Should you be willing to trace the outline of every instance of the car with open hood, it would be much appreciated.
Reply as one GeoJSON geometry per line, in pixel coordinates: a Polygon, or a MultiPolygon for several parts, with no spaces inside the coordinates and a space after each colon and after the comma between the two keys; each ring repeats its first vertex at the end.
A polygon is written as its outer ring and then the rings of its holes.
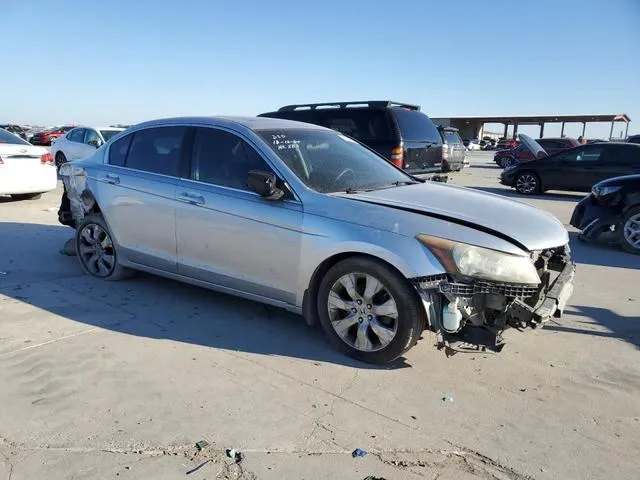
{"type": "Polygon", "coordinates": [[[505,168],[500,177],[500,183],[514,188],[520,193],[526,195],[542,193],[549,190],[583,191],[588,192],[597,183],[609,178],[640,173],[640,145],[622,142],[611,142],[580,145],[551,155],[535,140],[524,134],[519,134],[520,141],[530,152],[531,160],[505,168]]]}
{"type": "Polygon", "coordinates": [[[88,158],[64,164],[60,172],[67,192],[60,211],[60,220],[76,228],[75,244],[80,266],[88,275],[106,280],[120,280],[139,270],[277,306],[303,315],[309,324],[321,323],[329,341],[338,349],[364,362],[381,363],[390,362],[414,346],[425,327],[437,332],[438,344],[444,348],[464,342],[500,350],[503,344],[502,332],[509,327],[535,327],[562,313],[573,288],[574,265],[571,260],[566,229],[554,216],[530,206],[495,195],[455,186],[418,180],[355,140],[333,130],[306,123],[262,117],[192,117],[157,120],[140,124],[114,137],[88,158]]]}

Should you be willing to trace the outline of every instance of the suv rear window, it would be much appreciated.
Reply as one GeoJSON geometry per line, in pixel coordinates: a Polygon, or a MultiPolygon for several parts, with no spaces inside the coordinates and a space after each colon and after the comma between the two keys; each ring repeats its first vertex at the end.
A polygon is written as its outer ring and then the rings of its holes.
{"type": "Polygon", "coordinates": [[[458,133],[458,132],[451,130],[442,130],[442,136],[444,143],[449,144],[458,144],[462,143],[462,141],[458,133]]]}
{"type": "Polygon", "coordinates": [[[443,143],[436,127],[429,117],[419,111],[409,110],[402,108],[392,108],[391,110],[395,117],[403,140],[408,141],[430,141],[439,144],[443,143]]]}

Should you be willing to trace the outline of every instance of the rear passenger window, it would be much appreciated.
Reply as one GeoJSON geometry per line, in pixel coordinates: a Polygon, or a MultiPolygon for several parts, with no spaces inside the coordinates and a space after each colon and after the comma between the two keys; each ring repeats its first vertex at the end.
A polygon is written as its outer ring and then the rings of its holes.
{"type": "Polygon", "coordinates": [[[239,137],[226,131],[213,128],[198,128],[195,135],[193,149],[192,178],[199,181],[221,186],[244,190],[248,190],[247,183],[248,171],[255,170],[273,172],[263,159],[249,144],[239,137]]]}
{"type": "Polygon", "coordinates": [[[109,149],[109,164],[117,166],[124,166],[127,154],[131,140],[134,135],[129,135],[120,139],[113,143],[109,149]]]}
{"type": "Polygon", "coordinates": [[[179,163],[181,154],[181,148],[187,127],[156,127],[135,132],[126,158],[125,166],[132,169],[172,176],[178,176],[179,163]]]}
{"type": "Polygon", "coordinates": [[[82,143],[84,135],[85,129],[79,128],[71,131],[68,135],[68,140],[74,142],[82,143]]]}
{"type": "Polygon", "coordinates": [[[401,108],[392,108],[395,117],[403,140],[410,141],[428,141],[440,144],[442,143],[440,135],[436,127],[429,117],[418,111],[401,108]]]}

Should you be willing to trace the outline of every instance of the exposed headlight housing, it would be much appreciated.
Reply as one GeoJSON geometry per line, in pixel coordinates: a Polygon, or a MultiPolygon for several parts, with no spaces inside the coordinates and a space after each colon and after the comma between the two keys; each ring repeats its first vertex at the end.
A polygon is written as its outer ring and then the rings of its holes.
{"type": "Polygon", "coordinates": [[[620,186],[602,186],[596,185],[592,187],[592,193],[594,197],[599,198],[610,195],[610,194],[618,192],[622,187],[620,186]]]}
{"type": "Polygon", "coordinates": [[[485,248],[422,234],[416,238],[433,253],[449,274],[499,282],[525,284],[540,284],[540,279],[535,268],[529,256],[518,256],[485,248]]]}

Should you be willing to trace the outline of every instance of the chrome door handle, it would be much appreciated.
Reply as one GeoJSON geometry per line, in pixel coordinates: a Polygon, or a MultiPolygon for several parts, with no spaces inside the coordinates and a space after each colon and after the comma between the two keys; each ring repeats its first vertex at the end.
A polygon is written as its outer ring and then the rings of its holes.
{"type": "Polygon", "coordinates": [[[108,183],[113,184],[119,184],[120,182],[120,177],[116,175],[112,174],[106,174],[104,178],[108,183]]]}
{"type": "Polygon", "coordinates": [[[201,195],[195,193],[187,192],[182,192],[178,197],[179,200],[190,203],[194,204],[198,204],[201,205],[205,203],[204,197],[201,195]]]}

